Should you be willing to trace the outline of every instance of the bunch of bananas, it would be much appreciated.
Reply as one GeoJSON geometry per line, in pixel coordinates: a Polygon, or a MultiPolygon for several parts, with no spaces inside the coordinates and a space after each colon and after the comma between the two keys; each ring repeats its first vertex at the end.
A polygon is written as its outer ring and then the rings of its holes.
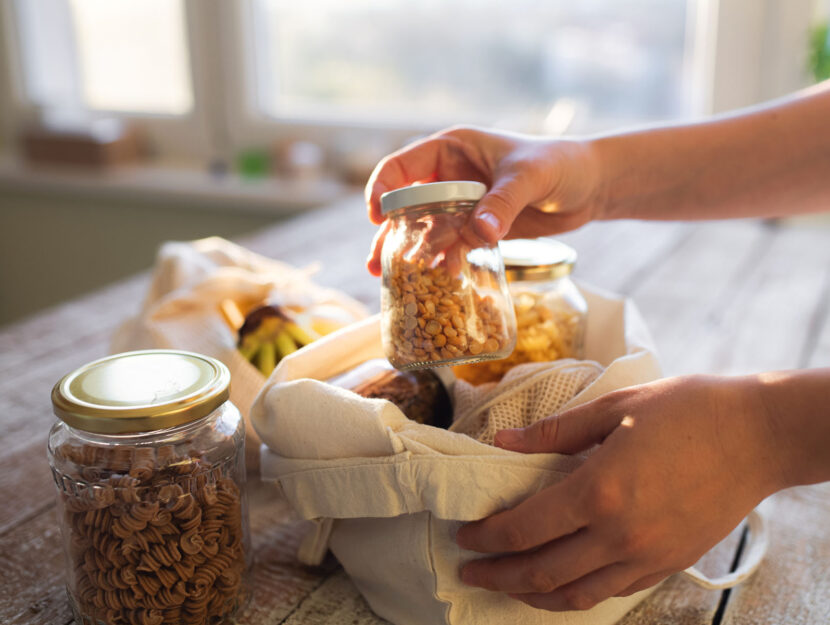
{"type": "Polygon", "coordinates": [[[241,312],[233,310],[232,302],[227,301],[222,303],[222,311],[228,321],[238,328],[238,338],[237,349],[244,358],[256,366],[265,377],[269,376],[281,359],[320,337],[313,329],[302,327],[288,310],[276,305],[262,305],[250,311],[246,316],[242,317],[241,312]]]}

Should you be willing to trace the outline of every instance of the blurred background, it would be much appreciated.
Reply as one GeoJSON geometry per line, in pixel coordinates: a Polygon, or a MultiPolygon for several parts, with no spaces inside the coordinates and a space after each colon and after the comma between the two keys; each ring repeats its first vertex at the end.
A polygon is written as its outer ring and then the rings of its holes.
{"type": "Polygon", "coordinates": [[[0,0],[0,325],[150,266],[160,241],[218,234],[232,238],[359,191],[378,159],[412,139],[451,124],[470,123],[551,135],[596,133],[646,123],[696,118],[768,100],[830,76],[829,0],[419,0],[0,0]]]}

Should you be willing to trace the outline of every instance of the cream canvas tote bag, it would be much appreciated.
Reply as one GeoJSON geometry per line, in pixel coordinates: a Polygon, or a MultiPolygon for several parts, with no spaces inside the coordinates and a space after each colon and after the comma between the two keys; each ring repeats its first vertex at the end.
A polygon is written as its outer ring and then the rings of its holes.
{"type": "MultiPolygon", "coordinates": [[[[228,366],[232,376],[231,400],[246,418],[251,404],[265,382],[265,377],[236,350],[237,337],[222,317],[219,305],[226,298],[241,301],[262,301],[274,297],[279,305],[311,307],[322,306],[334,307],[341,311],[346,319],[361,320],[369,314],[362,304],[340,292],[315,285],[311,280],[312,271],[302,269],[259,255],[220,237],[211,237],[195,241],[163,243],[158,253],[147,295],[137,314],[123,323],[113,336],[111,353],[145,349],[179,349],[201,353],[218,359],[228,366]]],[[[246,457],[249,468],[257,468],[259,442],[254,431],[247,427],[246,457]]]]}
{"type": "MultiPolygon", "coordinates": [[[[496,448],[463,434],[411,422],[392,402],[366,398],[321,382],[370,358],[383,357],[377,316],[326,337],[283,360],[253,404],[250,417],[263,442],[262,478],[278,482],[285,497],[301,517],[316,522],[298,555],[305,563],[318,563],[329,547],[375,612],[397,625],[474,624],[602,625],[614,623],[654,589],[647,589],[629,597],[608,599],[586,612],[553,613],[534,609],[503,594],[467,587],[458,579],[461,564],[480,555],[460,549],[453,538],[459,526],[511,506],[566,476],[582,463],[585,457],[554,454],[525,455],[496,448]]],[[[590,309],[585,350],[599,373],[561,408],[566,410],[612,390],[657,379],[661,371],[642,320],[630,302],[583,288],[590,309]]],[[[708,579],[695,572],[701,583],[717,586],[721,581],[708,579]]]]}

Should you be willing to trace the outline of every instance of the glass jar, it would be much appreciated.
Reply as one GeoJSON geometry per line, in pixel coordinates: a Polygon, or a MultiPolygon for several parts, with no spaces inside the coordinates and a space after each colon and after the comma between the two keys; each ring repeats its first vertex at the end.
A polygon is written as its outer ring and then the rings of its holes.
{"type": "Polygon", "coordinates": [[[53,410],[60,420],[51,428],[47,452],[58,494],[58,508],[67,567],[67,590],[76,621],[85,625],[215,623],[232,617],[249,597],[247,577],[251,561],[245,483],[244,444],[245,429],[238,409],[228,400],[230,375],[224,364],[203,355],[171,350],[150,350],[120,354],[94,361],[65,376],[52,390],[53,410]]]}
{"type": "Polygon", "coordinates": [[[392,365],[403,370],[482,361],[503,358],[510,354],[515,343],[515,319],[498,246],[471,246],[460,235],[462,227],[486,190],[485,184],[468,181],[451,181],[411,186],[384,194],[381,199],[383,213],[391,223],[382,250],[382,334],[385,354],[392,365]]]}
{"type": "Polygon", "coordinates": [[[515,239],[500,242],[517,322],[517,342],[512,354],[504,360],[454,368],[455,376],[475,384],[498,381],[510,368],[521,363],[550,361],[566,358],[584,359],[584,340],[588,308],[585,299],[569,277],[576,260],[576,251],[560,242],[549,239],[515,239]]]}

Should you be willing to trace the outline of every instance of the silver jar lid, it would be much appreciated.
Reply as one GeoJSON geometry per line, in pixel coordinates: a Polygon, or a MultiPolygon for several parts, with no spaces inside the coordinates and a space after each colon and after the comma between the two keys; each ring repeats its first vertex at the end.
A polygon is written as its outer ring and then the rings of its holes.
{"type": "Polygon", "coordinates": [[[384,193],[381,197],[382,215],[402,208],[420,206],[442,202],[475,202],[481,199],[487,191],[487,187],[483,183],[474,181],[445,181],[439,182],[413,185],[384,193]]]}

